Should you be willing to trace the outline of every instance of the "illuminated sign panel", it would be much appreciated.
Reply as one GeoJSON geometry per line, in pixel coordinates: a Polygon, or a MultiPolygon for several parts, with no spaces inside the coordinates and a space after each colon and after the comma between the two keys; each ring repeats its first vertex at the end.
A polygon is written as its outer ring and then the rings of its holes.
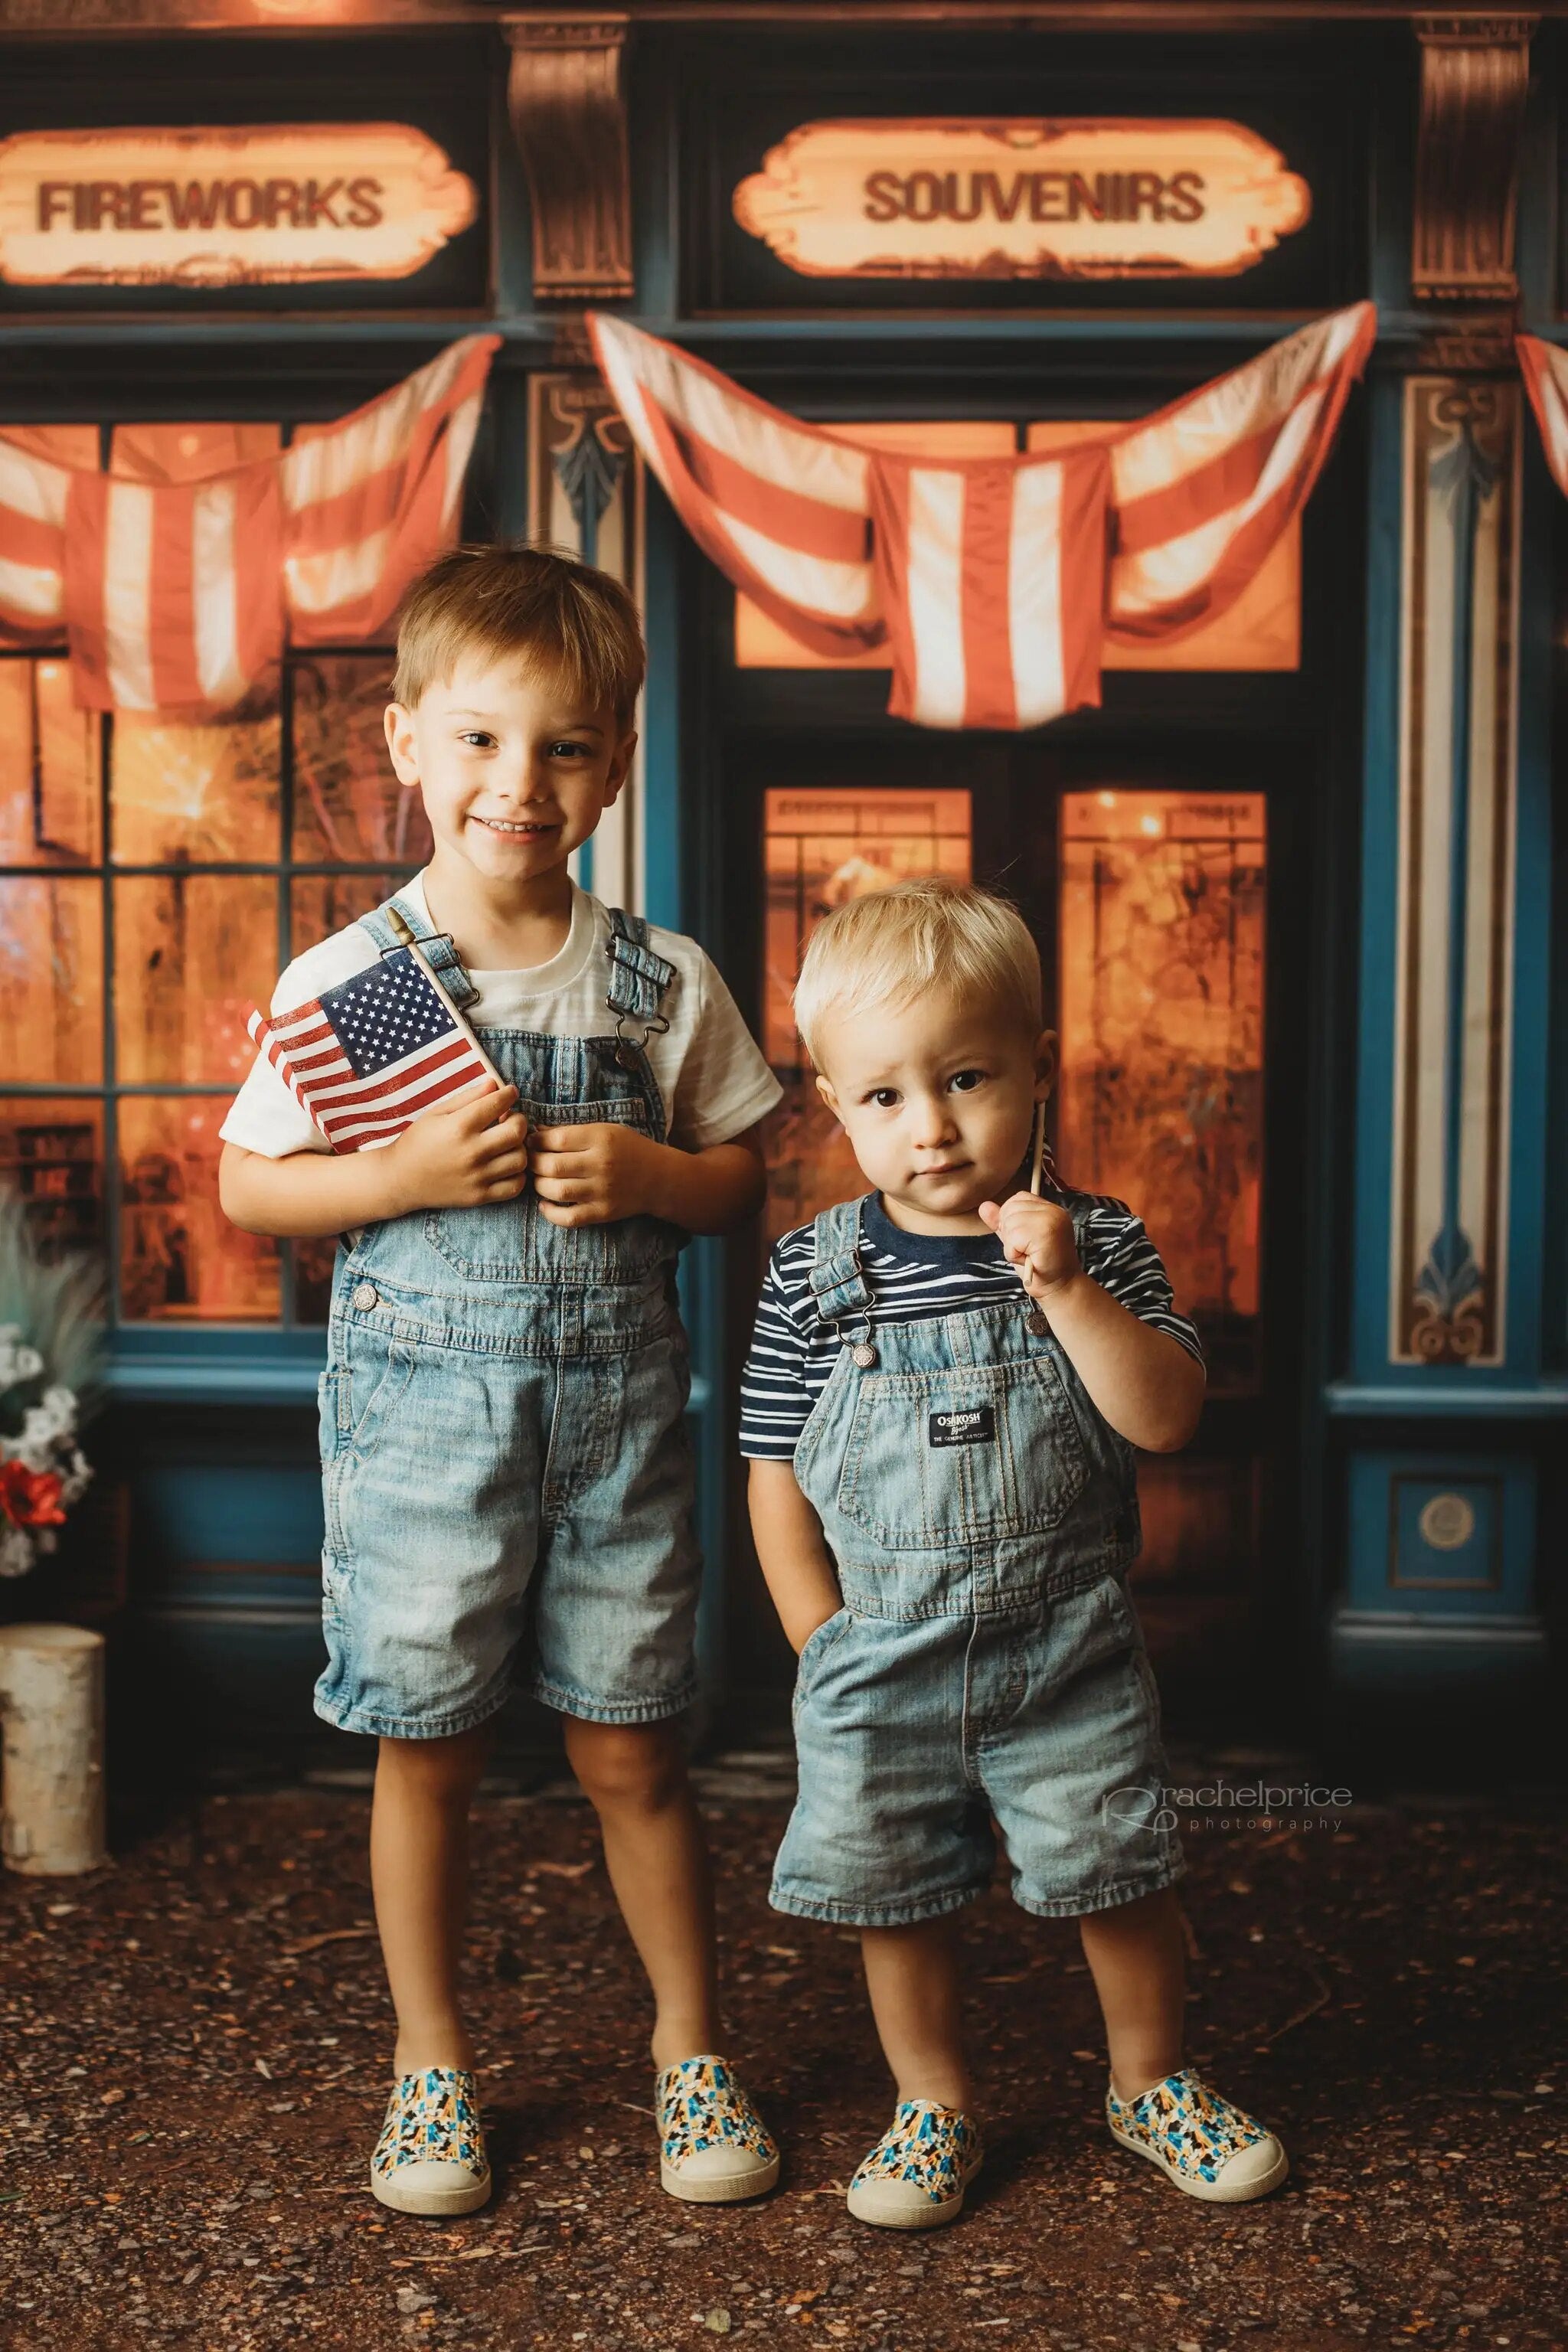
{"type": "Polygon", "coordinates": [[[333,279],[400,279],[419,269],[477,216],[475,185],[422,131],[397,122],[24,132],[0,142],[0,280],[16,285],[228,287],[333,279]]]}
{"type": "Polygon", "coordinates": [[[1310,190],[1273,147],[1242,125],[1226,121],[1081,120],[931,121],[828,121],[800,126],[766,155],[763,170],[742,182],[732,199],[736,220],[790,268],[809,277],[1170,278],[1235,275],[1250,268],[1310,217],[1310,190]]]}

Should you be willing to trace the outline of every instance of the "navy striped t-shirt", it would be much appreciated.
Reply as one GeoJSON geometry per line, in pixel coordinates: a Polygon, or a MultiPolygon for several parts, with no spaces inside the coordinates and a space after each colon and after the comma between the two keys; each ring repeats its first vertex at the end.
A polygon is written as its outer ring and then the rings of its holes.
{"type": "MultiPolygon", "coordinates": [[[[818,1317],[808,1277],[814,1258],[814,1229],[809,1223],[784,1235],[772,1251],[742,1384],[741,1452],[748,1457],[790,1460],[844,1344],[843,1334],[818,1317]]],[[[869,1315],[872,1327],[962,1311],[1021,1296],[1021,1283],[994,1234],[929,1236],[903,1231],[889,1220],[879,1194],[871,1194],[863,1207],[861,1265],[873,1297],[869,1315]]],[[[1089,1210],[1079,1250],[1085,1271],[1139,1318],[1173,1337],[1202,1362],[1202,1348],[1192,1321],[1176,1311],[1166,1270],[1141,1220],[1124,1203],[1106,1196],[1080,1194],[1057,1183],[1049,1195],[1067,1207],[1089,1210]]]]}

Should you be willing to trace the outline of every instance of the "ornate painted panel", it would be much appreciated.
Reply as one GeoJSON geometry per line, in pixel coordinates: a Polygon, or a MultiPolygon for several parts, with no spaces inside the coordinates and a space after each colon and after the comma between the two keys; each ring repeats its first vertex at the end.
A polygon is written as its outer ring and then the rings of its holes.
{"type": "Polygon", "coordinates": [[[1422,376],[1405,383],[1394,1139],[1388,1352],[1391,1363],[1483,1365],[1502,1362],[1508,1244],[1509,1070],[1511,1059],[1521,402],[1516,383],[1422,376]]]}
{"type": "MultiPolygon", "coordinates": [[[[614,574],[642,605],[643,475],[627,431],[596,371],[533,373],[529,380],[529,537],[572,551],[614,574]]],[[[645,898],[640,826],[643,793],[641,744],[631,779],[613,807],[606,812],[586,853],[577,853],[578,877],[605,902],[641,911],[645,898]]]]}

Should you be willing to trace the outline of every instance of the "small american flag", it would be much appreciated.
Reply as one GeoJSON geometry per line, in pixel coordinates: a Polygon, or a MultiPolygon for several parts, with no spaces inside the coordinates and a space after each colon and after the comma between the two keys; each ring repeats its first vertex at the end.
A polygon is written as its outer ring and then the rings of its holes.
{"type": "Polygon", "coordinates": [[[419,1116],[479,1079],[500,1084],[495,1072],[413,948],[405,946],[384,951],[377,964],[291,1012],[268,1018],[256,1010],[247,1020],[248,1034],[271,1062],[334,1150],[345,1153],[392,1142],[419,1116]]]}

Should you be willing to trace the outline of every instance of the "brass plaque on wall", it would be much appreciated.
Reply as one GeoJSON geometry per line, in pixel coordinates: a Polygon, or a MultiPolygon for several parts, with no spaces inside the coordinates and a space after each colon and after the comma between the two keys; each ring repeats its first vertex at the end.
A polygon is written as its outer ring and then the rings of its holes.
{"type": "Polygon", "coordinates": [[[767,153],[762,171],[742,180],[732,198],[735,219],[794,271],[823,278],[1228,278],[1250,268],[1310,217],[1310,191],[1276,148],[1240,123],[1213,119],[833,120],[801,125],[767,153]]]}

